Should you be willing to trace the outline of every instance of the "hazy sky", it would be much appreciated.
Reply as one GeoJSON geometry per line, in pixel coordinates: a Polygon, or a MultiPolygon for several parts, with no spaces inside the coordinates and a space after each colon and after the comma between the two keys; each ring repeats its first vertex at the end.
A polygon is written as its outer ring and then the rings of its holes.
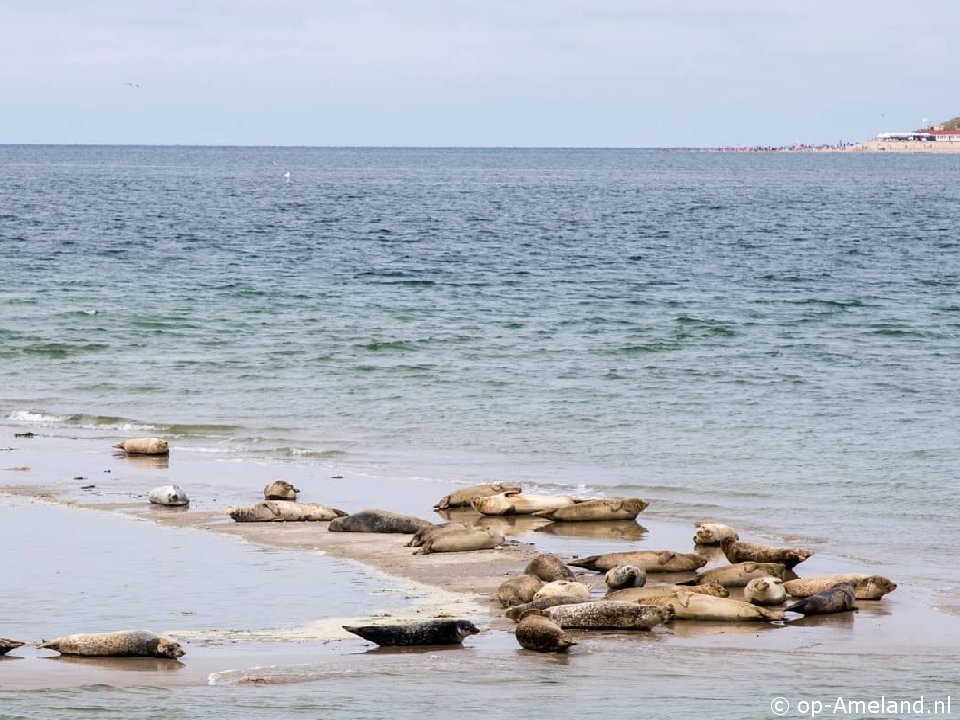
{"type": "Polygon", "coordinates": [[[105,143],[460,146],[704,146],[857,140],[960,115],[957,68],[960,1],[830,0],[189,0],[0,0],[0,143],[105,143]]]}

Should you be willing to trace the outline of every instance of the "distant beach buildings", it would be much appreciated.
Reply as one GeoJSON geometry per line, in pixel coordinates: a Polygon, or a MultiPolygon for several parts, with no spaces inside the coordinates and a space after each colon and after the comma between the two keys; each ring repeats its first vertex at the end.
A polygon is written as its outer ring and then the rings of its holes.
{"type": "Polygon", "coordinates": [[[906,142],[910,141],[931,142],[960,142],[960,117],[958,117],[939,125],[931,126],[908,132],[884,132],[877,135],[875,140],[880,141],[906,142]]]}

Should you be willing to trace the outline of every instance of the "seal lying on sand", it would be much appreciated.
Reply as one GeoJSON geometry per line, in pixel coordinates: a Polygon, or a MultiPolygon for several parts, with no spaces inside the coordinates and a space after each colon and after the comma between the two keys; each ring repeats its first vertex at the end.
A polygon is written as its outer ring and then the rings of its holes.
{"type": "Polygon", "coordinates": [[[636,602],[642,604],[655,598],[672,597],[679,592],[691,592],[725,598],[729,596],[729,592],[723,587],[716,583],[707,583],[709,584],[688,586],[675,584],[656,584],[635,588],[625,588],[608,592],[604,599],[609,600],[636,602]]]}
{"type": "Polygon", "coordinates": [[[669,620],[671,611],[662,608],[634,603],[603,600],[551,607],[541,611],[562,628],[644,630],[648,630],[669,620]]]}
{"type": "Polygon", "coordinates": [[[430,536],[419,549],[413,553],[423,555],[444,552],[460,552],[492,549],[503,545],[505,540],[503,535],[497,531],[487,528],[478,528],[452,532],[430,536]]]}
{"type": "Polygon", "coordinates": [[[783,579],[786,573],[786,567],[780,563],[766,563],[744,562],[719,567],[704,571],[699,574],[697,579],[680,584],[695,584],[715,582],[725,587],[745,587],[751,580],[766,576],[770,576],[783,579]]]}
{"type": "Polygon", "coordinates": [[[62,654],[92,657],[123,657],[128,656],[178,658],[186,654],[180,644],[171,638],[157,635],[147,631],[123,631],[119,632],[90,634],[74,634],[39,643],[36,648],[54,650],[62,654]]]}
{"type": "Polygon", "coordinates": [[[638,498],[609,498],[588,500],[571,506],[554,509],[543,510],[532,513],[537,517],[542,517],[559,522],[593,521],[634,520],[649,504],[638,498]]]}
{"type": "Polygon", "coordinates": [[[185,506],[189,504],[189,500],[184,490],[176,485],[166,485],[151,489],[149,493],[149,503],[167,506],[185,506]]]}
{"type": "Polygon", "coordinates": [[[467,530],[468,528],[462,523],[454,521],[448,523],[421,528],[413,536],[404,546],[407,547],[420,547],[428,540],[439,536],[445,534],[467,530]]]}
{"type": "Polygon", "coordinates": [[[22,646],[24,643],[20,641],[13,640],[5,638],[0,638],[0,656],[4,655],[12,650],[22,646]]]}
{"type": "Polygon", "coordinates": [[[138,438],[126,440],[113,445],[113,447],[120,450],[129,455],[165,455],[169,453],[169,446],[166,440],[152,437],[138,438]]]}
{"type": "Polygon", "coordinates": [[[464,619],[437,619],[421,622],[370,625],[362,626],[342,626],[344,630],[382,646],[452,645],[462,643],[463,639],[481,631],[471,622],[464,619]]]}
{"type": "Polygon", "coordinates": [[[515,636],[518,642],[523,648],[539,652],[566,652],[569,647],[576,644],[563,630],[557,623],[537,611],[530,611],[518,624],[515,631],[515,636]]]}
{"type": "Polygon", "coordinates": [[[886,594],[896,589],[898,585],[884,576],[860,574],[854,573],[823,576],[812,576],[789,581],[784,584],[787,593],[796,598],[805,598],[841,583],[849,584],[854,588],[855,600],[879,600],[886,594]]]}
{"type": "Polygon", "coordinates": [[[804,561],[814,554],[812,551],[798,548],[779,547],[753,543],[745,543],[728,537],[721,542],[721,548],[730,563],[744,562],[779,563],[791,568],[804,561]]]}
{"type": "Polygon", "coordinates": [[[785,610],[805,615],[824,614],[830,614],[856,610],[854,588],[846,583],[840,583],[797,602],[787,606],[785,610]]]}
{"type": "Polygon", "coordinates": [[[328,530],[332,532],[404,533],[413,534],[423,528],[434,527],[433,523],[413,516],[399,514],[378,509],[367,509],[344,517],[340,517],[331,521],[328,530]]]}
{"type": "Polygon", "coordinates": [[[525,574],[511,578],[500,585],[497,592],[497,597],[503,607],[518,606],[532,601],[535,593],[544,585],[543,581],[532,575],[525,574]]]}
{"type": "Polygon", "coordinates": [[[740,538],[734,529],[727,525],[718,523],[709,523],[695,522],[696,531],[693,539],[695,544],[702,545],[718,545],[725,539],[730,537],[737,541],[740,538]]]}
{"type": "Polygon", "coordinates": [[[526,567],[524,572],[537,577],[546,582],[552,582],[556,580],[571,580],[575,577],[573,572],[569,569],[564,561],[559,556],[552,554],[546,553],[538,555],[529,562],[526,567]]]}
{"type": "Polygon", "coordinates": [[[319,504],[311,503],[301,503],[289,501],[265,501],[246,506],[228,508],[227,512],[232,519],[237,522],[294,522],[317,521],[330,521],[347,515],[344,511],[319,504]]]}
{"type": "Polygon", "coordinates": [[[579,500],[566,496],[535,495],[511,491],[495,495],[474,498],[471,503],[475,510],[485,515],[513,515],[532,514],[538,511],[554,509],[575,505],[579,500]]]}
{"type": "Polygon", "coordinates": [[[590,597],[590,589],[588,585],[578,582],[566,580],[558,580],[546,584],[537,590],[533,597],[534,601],[548,597],[567,596],[577,597],[585,600],[590,597]]]}
{"type": "Polygon", "coordinates": [[[724,621],[776,621],[784,619],[782,611],[769,609],[738,600],[680,591],[673,597],[653,599],[648,602],[659,607],[670,607],[678,620],[724,621]]]}
{"type": "Polygon", "coordinates": [[[606,572],[605,581],[608,588],[613,590],[625,588],[638,587],[642,587],[646,582],[646,571],[643,569],[634,565],[619,565],[606,572]]]}
{"type": "Polygon", "coordinates": [[[267,484],[264,488],[264,496],[266,500],[281,500],[296,501],[300,491],[292,484],[284,480],[277,480],[267,484]]]}
{"type": "Polygon", "coordinates": [[[771,576],[765,576],[749,581],[744,590],[744,600],[755,605],[779,605],[785,601],[786,593],[782,579],[771,576]]]}
{"type": "Polygon", "coordinates": [[[508,492],[513,493],[521,493],[523,489],[519,486],[500,483],[493,484],[481,484],[458,490],[440,499],[434,506],[434,510],[443,510],[451,508],[469,507],[473,499],[479,497],[486,497],[508,492]]]}
{"type": "Polygon", "coordinates": [[[508,608],[504,615],[515,622],[523,618],[528,611],[537,610],[543,610],[547,608],[560,605],[575,604],[588,601],[582,598],[569,596],[553,596],[544,598],[533,600],[531,602],[508,608]]]}
{"type": "Polygon", "coordinates": [[[618,552],[592,556],[568,562],[567,564],[573,566],[601,572],[605,572],[619,565],[635,565],[643,569],[648,573],[660,573],[693,571],[705,565],[707,561],[701,556],[691,553],[679,553],[671,551],[636,551],[618,552]]]}

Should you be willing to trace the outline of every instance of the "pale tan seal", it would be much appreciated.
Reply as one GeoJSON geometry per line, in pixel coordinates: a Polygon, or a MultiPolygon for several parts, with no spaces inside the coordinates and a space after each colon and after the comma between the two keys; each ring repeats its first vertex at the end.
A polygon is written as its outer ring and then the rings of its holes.
{"type": "Polygon", "coordinates": [[[691,553],[680,553],[664,550],[648,550],[646,551],[631,551],[610,553],[569,561],[568,565],[601,572],[605,572],[619,565],[631,564],[642,568],[648,573],[671,573],[693,571],[706,564],[706,560],[701,556],[691,553]]]}
{"type": "Polygon", "coordinates": [[[147,631],[119,631],[121,632],[86,634],[74,634],[39,643],[36,648],[54,650],[62,654],[95,657],[117,657],[132,656],[178,658],[186,654],[180,644],[171,638],[157,635],[147,631]]]}
{"type": "Polygon", "coordinates": [[[690,582],[697,584],[711,582],[715,582],[725,587],[744,587],[752,580],[760,577],[771,576],[781,579],[785,579],[786,571],[785,565],[779,563],[740,562],[699,572],[698,579],[690,582]]]}
{"type": "Polygon", "coordinates": [[[590,595],[590,589],[588,585],[579,582],[567,580],[557,580],[546,584],[537,590],[533,597],[534,601],[549,597],[565,596],[576,597],[584,599],[588,599],[590,595]]]}
{"type": "Polygon", "coordinates": [[[347,515],[341,510],[314,503],[301,503],[289,501],[264,501],[247,506],[227,508],[227,513],[235,522],[291,522],[330,521],[347,515]]]}
{"type": "Polygon", "coordinates": [[[719,545],[725,539],[729,537],[738,540],[739,536],[735,530],[727,525],[719,523],[711,523],[695,522],[696,531],[693,539],[695,544],[702,545],[719,545]]]}
{"type": "Polygon", "coordinates": [[[854,588],[846,583],[840,583],[792,604],[786,607],[786,611],[799,613],[804,615],[829,614],[856,610],[854,588]]]}
{"type": "Polygon", "coordinates": [[[607,521],[618,520],[634,520],[638,514],[648,507],[648,503],[638,498],[609,498],[588,500],[571,506],[538,511],[532,514],[538,517],[543,517],[558,522],[607,521]]]}
{"type": "Polygon", "coordinates": [[[627,588],[637,588],[641,587],[646,583],[647,575],[645,570],[635,565],[619,565],[607,571],[605,578],[605,584],[612,590],[627,588]]]}
{"type": "Polygon", "coordinates": [[[0,656],[6,655],[9,652],[24,645],[24,642],[5,638],[0,638],[0,656]]]}
{"type": "Polygon", "coordinates": [[[659,607],[670,607],[678,620],[722,621],[776,621],[784,619],[782,611],[770,609],[730,598],[723,598],[681,591],[673,597],[651,599],[649,602],[659,607]]]}
{"type": "Polygon", "coordinates": [[[546,510],[575,505],[579,501],[571,497],[561,496],[539,495],[509,491],[494,495],[474,498],[471,503],[474,509],[484,515],[517,515],[532,514],[538,511],[546,510]]]}
{"type": "Polygon", "coordinates": [[[878,600],[888,593],[896,589],[898,585],[885,576],[854,573],[821,576],[813,576],[792,580],[784,584],[787,593],[796,598],[805,598],[828,589],[837,584],[846,583],[852,586],[857,600],[878,600]]]}
{"type": "Polygon", "coordinates": [[[502,607],[511,607],[531,602],[534,598],[534,594],[545,584],[541,579],[533,575],[524,574],[509,579],[498,586],[497,597],[502,607]]]}
{"type": "Polygon", "coordinates": [[[443,497],[434,506],[434,510],[444,510],[452,508],[470,507],[473,498],[495,495],[507,492],[516,493],[521,493],[522,489],[520,486],[502,483],[494,483],[492,484],[481,484],[458,490],[443,497]]]}
{"type": "Polygon", "coordinates": [[[814,554],[812,551],[798,548],[772,546],[755,543],[749,543],[741,542],[732,538],[726,538],[720,543],[724,554],[731,563],[744,562],[779,563],[791,568],[804,561],[814,554]]]}
{"type": "Polygon", "coordinates": [[[279,500],[296,501],[300,490],[286,480],[277,480],[267,484],[264,488],[264,496],[266,500],[279,500]]]}
{"type": "Polygon", "coordinates": [[[421,528],[413,536],[405,545],[407,547],[421,547],[428,539],[445,534],[467,530],[467,526],[459,522],[454,521],[444,524],[421,528]]]}
{"type": "Polygon", "coordinates": [[[706,583],[708,584],[690,586],[674,584],[655,584],[637,588],[625,588],[608,592],[604,599],[631,602],[644,603],[655,598],[672,597],[679,592],[690,592],[704,594],[724,598],[729,596],[729,592],[723,587],[717,583],[706,583]]]}
{"type": "Polygon", "coordinates": [[[421,529],[435,526],[432,522],[412,516],[400,514],[379,509],[367,509],[342,517],[338,517],[331,521],[327,531],[334,532],[398,533],[409,534],[414,534],[421,529]]]}
{"type": "Polygon", "coordinates": [[[554,596],[543,598],[509,608],[505,612],[506,617],[515,621],[522,619],[527,612],[533,610],[543,610],[547,608],[559,605],[574,604],[587,601],[587,599],[569,596],[554,596]]]}
{"type": "Polygon", "coordinates": [[[497,531],[484,528],[456,531],[428,538],[420,548],[412,554],[422,555],[445,552],[461,552],[493,549],[503,545],[505,540],[503,535],[497,531]]]}
{"type": "Polygon", "coordinates": [[[576,644],[563,630],[558,624],[543,615],[538,611],[531,611],[518,623],[515,632],[515,636],[519,644],[525,649],[540,652],[566,652],[569,647],[576,644]]]}
{"type": "Polygon", "coordinates": [[[650,605],[641,605],[636,603],[601,600],[568,605],[554,606],[541,611],[564,629],[589,629],[648,630],[670,620],[670,611],[650,605]]]}
{"type": "Polygon", "coordinates": [[[557,580],[571,580],[575,577],[573,572],[569,569],[564,561],[559,556],[552,554],[547,553],[543,554],[539,554],[528,563],[524,571],[525,573],[536,576],[545,582],[551,582],[557,580]]]}
{"type": "Polygon", "coordinates": [[[151,489],[149,493],[148,498],[150,503],[159,505],[180,507],[189,505],[189,499],[185,491],[177,485],[166,485],[151,489]]]}
{"type": "Polygon", "coordinates": [[[744,588],[744,600],[755,605],[769,606],[782,604],[786,597],[783,580],[772,576],[764,576],[750,581],[744,588]]]}
{"type": "Polygon", "coordinates": [[[159,438],[151,437],[137,438],[122,441],[113,445],[113,447],[120,450],[129,455],[165,455],[169,453],[169,446],[167,441],[159,438]]]}

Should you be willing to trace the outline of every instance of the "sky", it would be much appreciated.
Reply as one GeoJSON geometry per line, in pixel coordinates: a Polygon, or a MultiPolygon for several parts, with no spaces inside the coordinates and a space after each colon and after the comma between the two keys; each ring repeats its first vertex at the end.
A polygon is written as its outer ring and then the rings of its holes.
{"type": "Polygon", "coordinates": [[[859,141],[884,131],[901,131],[960,115],[956,53],[960,27],[960,1],[938,0],[914,3],[868,0],[335,0],[0,0],[0,143],[200,144],[205,145],[636,147],[703,147],[859,141]]]}

